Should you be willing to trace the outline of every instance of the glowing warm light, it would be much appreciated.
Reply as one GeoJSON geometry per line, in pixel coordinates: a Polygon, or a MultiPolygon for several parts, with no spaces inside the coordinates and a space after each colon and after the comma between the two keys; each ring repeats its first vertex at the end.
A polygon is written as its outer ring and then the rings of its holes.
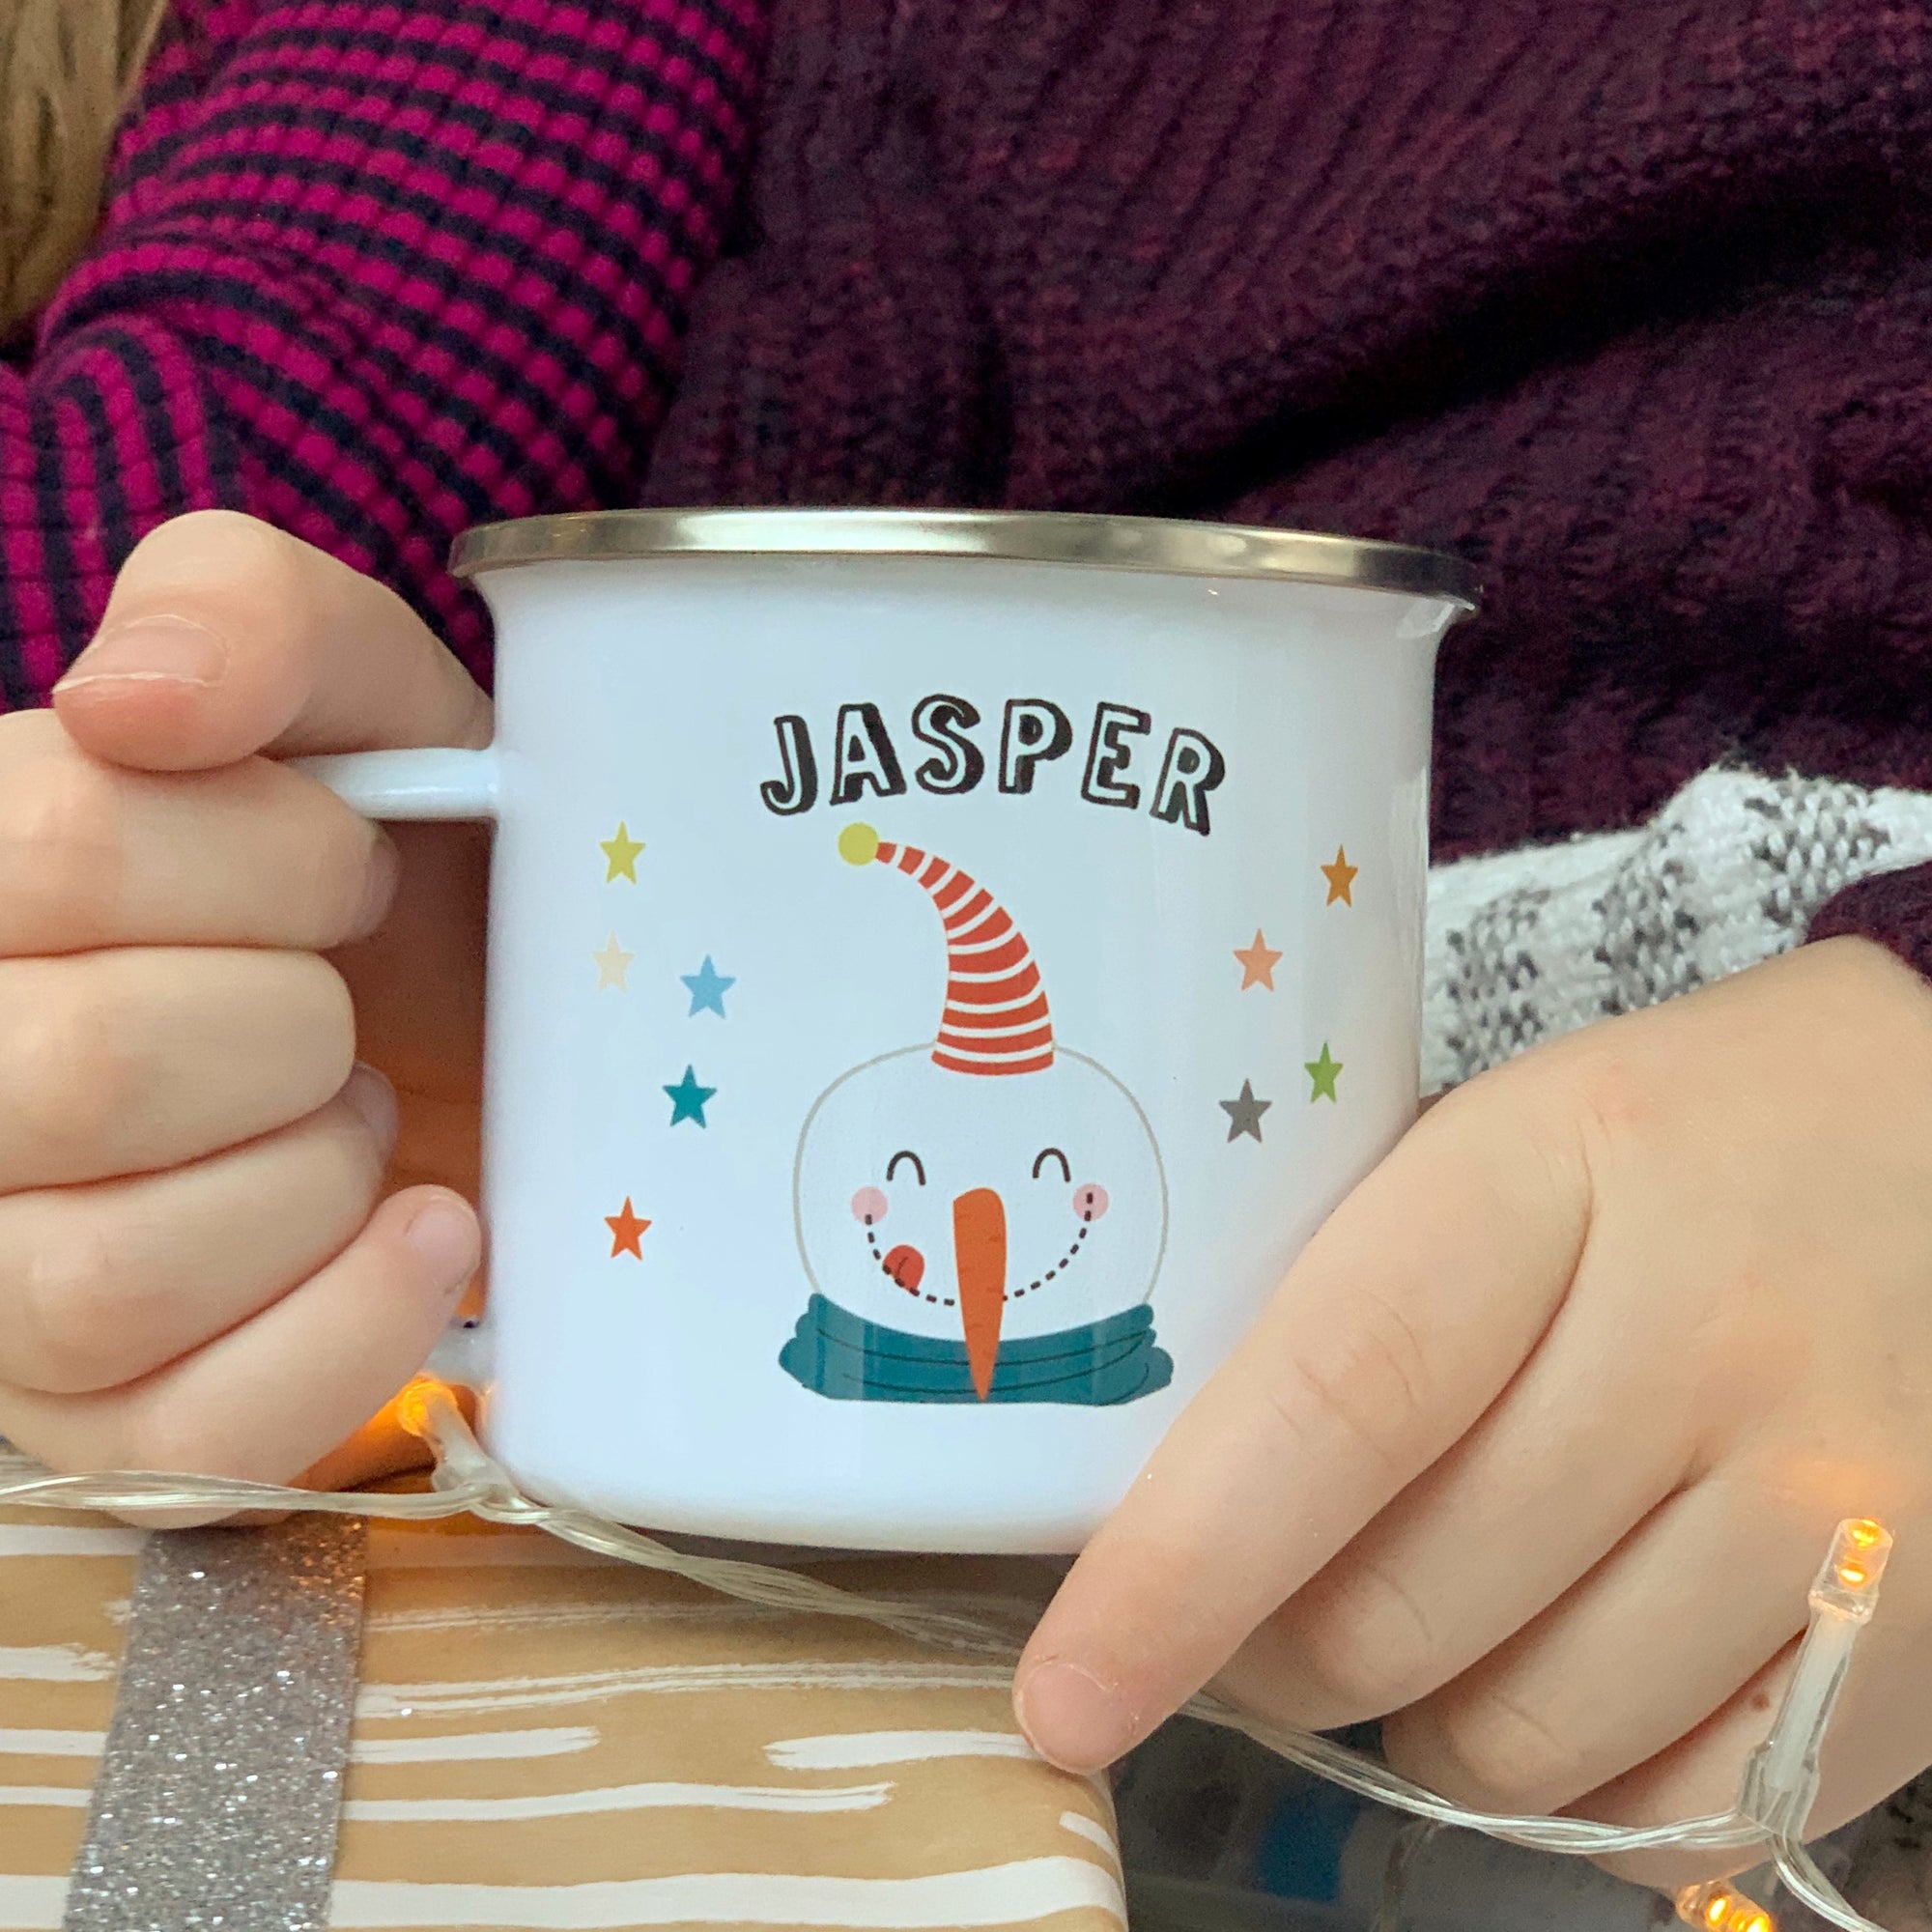
{"type": "Polygon", "coordinates": [[[426,1436],[429,1431],[430,1400],[439,1396],[453,1400],[452,1391],[438,1378],[425,1375],[416,1378],[395,1397],[395,1413],[398,1424],[407,1432],[419,1437],[426,1436]]]}
{"type": "Polygon", "coordinates": [[[1719,1881],[1685,1889],[1676,1898],[1678,1917],[1687,1924],[1703,1927],[1705,1932],[1776,1932],[1773,1917],[1752,1899],[1719,1881]]]}
{"type": "Polygon", "coordinates": [[[1811,1596],[1814,1610],[1862,1622],[1871,1617],[1893,1540],[1881,1521],[1867,1518],[1843,1520],[1837,1527],[1829,1559],[1819,1575],[1811,1596]]]}

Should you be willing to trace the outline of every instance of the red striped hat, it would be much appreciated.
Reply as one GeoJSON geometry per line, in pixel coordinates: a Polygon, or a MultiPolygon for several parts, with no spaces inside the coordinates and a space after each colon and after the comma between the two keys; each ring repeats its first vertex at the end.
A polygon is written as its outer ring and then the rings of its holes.
{"type": "Polygon", "coordinates": [[[1053,1036],[1043,982],[1024,934],[992,895],[953,865],[918,848],[881,840],[872,827],[855,823],[844,828],[838,842],[841,855],[855,867],[877,863],[895,867],[928,891],[942,918],[948,950],[948,981],[944,1012],[932,1058],[937,1065],[962,1073],[988,1075],[1038,1072],[1054,1065],[1053,1036]]]}

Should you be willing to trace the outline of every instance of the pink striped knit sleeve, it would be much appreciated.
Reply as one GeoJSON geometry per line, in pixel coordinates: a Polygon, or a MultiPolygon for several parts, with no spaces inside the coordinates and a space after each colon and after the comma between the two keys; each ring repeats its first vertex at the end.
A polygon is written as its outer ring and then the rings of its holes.
{"type": "Polygon", "coordinates": [[[399,589],[481,675],[488,633],[479,606],[443,569],[449,539],[478,520],[631,501],[668,394],[694,283],[723,244],[745,158],[765,24],[760,0],[177,0],[181,23],[154,63],[120,152],[104,237],[43,319],[30,361],[0,373],[0,699],[10,708],[39,703],[90,633],[120,562],[148,528],[190,507],[236,506],[270,520],[399,589]]]}

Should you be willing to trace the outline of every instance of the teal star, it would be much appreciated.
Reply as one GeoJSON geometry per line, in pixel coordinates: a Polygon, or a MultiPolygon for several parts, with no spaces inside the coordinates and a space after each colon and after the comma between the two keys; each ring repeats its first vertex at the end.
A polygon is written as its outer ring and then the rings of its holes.
{"type": "Polygon", "coordinates": [[[722,1017],[726,1017],[723,995],[737,982],[734,976],[723,976],[717,972],[711,956],[707,954],[698,973],[679,977],[692,995],[688,1016],[696,1016],[706,1009],[722,1017]]]}
{"type": "Polygon", "coordinates": [[[719,1090],[697,1084],[693,1066],[688,1065],[680,1083],[666,1086],[663,1090],[673,1101],[673,1112],[669,1125],[673,1126],[686,1120],[694,1121],[700,1128],[708,1127],[703,1109],[719,1090]]]}

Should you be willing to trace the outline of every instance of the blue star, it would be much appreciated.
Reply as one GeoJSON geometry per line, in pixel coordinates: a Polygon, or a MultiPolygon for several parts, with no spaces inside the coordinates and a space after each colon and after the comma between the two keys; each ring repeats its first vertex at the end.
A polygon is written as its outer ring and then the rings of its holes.
{"type": "Polygon", "coordinates": [[[689,1065],[680,1083],[666,1086],[663,1090],[673,1101],[673,1112],[669,1125],[673,1126],[686,1120],[694,1121],[701,1129],[707,1126],[704,1112],[705,1104],[716,1095],[717,1089],[700,1086],[696,1081],[694,1070],[689,1065]]]}
{"type": "Polygon", "coordinates": [[[722,1017],[726,1017],[723,995],[737,982],[734,976],[723,976],[717,972],[711,956],[707,954],[698,973],[680,977],[682,982],[690,991],[692,998],[688,1016],[696,1016],[706,1009],[722,1017]]]}

